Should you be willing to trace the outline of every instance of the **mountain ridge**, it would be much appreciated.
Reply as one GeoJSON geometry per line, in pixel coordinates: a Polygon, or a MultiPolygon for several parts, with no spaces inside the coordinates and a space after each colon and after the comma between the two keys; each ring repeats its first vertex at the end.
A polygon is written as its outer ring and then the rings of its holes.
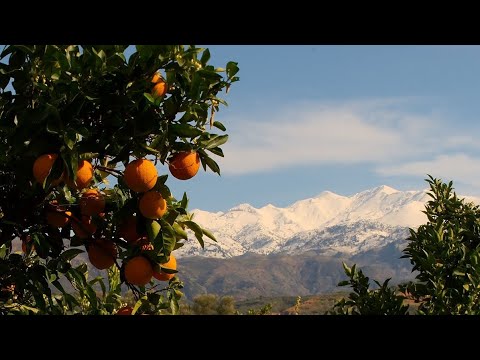
{"type": "MultiPolygon", "coordinates": [[[[324,191],[312,198],[298,200],[283,208],[268,204],[258,209],[247,203],[239,204],[224,212],[210,212],[197,209],[192,211],[195,215],[195,221],[207,228],[217,237],[218,242],[205,242],[205,249],[201,248],[192,235],[184,246],[176,252],[179,257],[200,256],[222,258],[229,258],[242,255],[249,252],[266,255],[280,253],[298,254],[303,251],[344,252],[351,255],[393,242],[403,242],[408,234],[408,228],[415,228],[428,220],[423,212],[426,203],[430,198],[427,194],[428,189],[403,191],[383,185],[348,196],[339,195],[330,191],[324,191]]],[[[480,203],[480,198],[466,196],[467,200],[480,203]]]]}

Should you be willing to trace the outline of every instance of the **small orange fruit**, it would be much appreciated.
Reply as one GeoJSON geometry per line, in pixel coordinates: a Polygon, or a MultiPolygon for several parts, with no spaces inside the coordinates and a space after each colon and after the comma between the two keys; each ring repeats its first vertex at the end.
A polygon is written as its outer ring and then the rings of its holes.
{"type": "Polygon", "coordinates": [[[114,314],[117,315],[131,315],[133,311],[133,308],[129,306],[126,306],[121,308],[114,314]]]}
{"type": "Polygon", "coordinates": [[[107,269],[114,265],[117,254],[117,250],[116,246],[112,241],[104,239],[98,239],[89,246],[87,251],[89,260],[93,266],[100,270],[107,269]]]}
{"type": "Polygon", "coordinates": [[[70,220],[70,216],[73,214],[69,211],[60,212],[48,211],[46,216],[47,222],[50,226],[55,227],[63,227],[68,224],[70,220]]]}
{"type": "Polygon", "coordinates": [[[168,87],[165,81],[163,81],[163,79],[154,85],[153,92],[152,96],[159,97],[164,96],[167,92],[168,91],[168,87]]]}
{"type": "Polygon", "coordinates": [[[143,216],[150,219],[157,219],[162,217],[166,213],[167,209],[167,205],[166,201],[159,192],[155,191],[149,191],[144,194],[140,200],[139,205],[139,209],[143,216]]]}
{"type": "Polygon", "coordinates": [[[67,185],[72,188],[77,188],[75,189],[81,190],[87,187],[91,182],[93,178],[94,171],[92,166],[90,162],[85,160],[81,160],[78,165],[77,173],[77,177],[75,183],[69,179],[66,180],[67,185]]]}
{"type": "MultiPolygon", "coordinates": [[[[159,271],[161,272],[154,272],[153,276],[157,279],[161,281],[168,281],[173,278],[176,274],[170,274],[163,271],[159,271]]],[[[170,258],[169,261],[160,265],[168,269],[177,270],[177,263],[176,259],[173,254],[170,254],[170,258]]]]}
{"type": "Polygon", "coordinates": [[[72,228],[76,236],[77,236],[81,239],[85,239],[89,237],[96,232],[97,228],[97,226],[92,221],[91,217],[83,215],[82,218],[81,222],[76,218],[75,217],[72,221],[72,228]]]}
{"type": "Polygon", "coordinates": [[[68,224],[72,215],[71,211],[65,211],[65,208],[62,206],[58,206],[58,200],[52,200],[48,205],[47,209],[46,218],[48,224],[52,227],[56,228],[63,227],[68,224]]]}
{"type": "Polygon", "coordinates": [[[150,282],[153,275],[153,269],[151,264],[149,260],[143,256],[137,256],[132,258],[126,263],[124,271],[126,281],[134,285],[143,286],[150,282]]]}
{"type": "Polygon", "coordinates": [[[96,215],[104,211],[105,207],[105,199],[103,195],[96,189],[90,189],[85,191],[82,196],[80,200],[80,209],[82,214],[89,216],[96,215]]]}
{"type": "Polygon", "coordinates": [[[146,159],[138,159],[129,163],[126,167],[124,173],[124,178],[125,182],[130,189],[136,192],[145,192],[153,188],[157,181],[158,173],[153,163],[146,159]]]}
{"type": "Polygon", "coordinates": [[[141,235],[137,233],[137,221],[136,216],[132,216],[134,215],[128,217],[120,224],[119,229],[119,233],[120,237],[124,238],[126,241],[132,243],[137,241],[141,236],[141,235]]]}
{"type": "MultiPolygon", "coordinates": [[[[38,157],[35,161],[33,165],[33,174],[35,179],[38,183],[43,184],[43,183],[52,169],[53,165],[58,157],[58,154],[45,154],[38,157]]],[[[63,179],[63,174],[57,179],[51,182],[54,187],[59,184],[63,179]]]]}
{"type": "Polygon", "coordinates": [[[164,81],[162,75],[158,72],[156,72],[153,76],[151,80],[152,83],[156,84],[161,81],[164,81]]]}
{"type": "Polygon", "coordinates": [[[199,154],[193,151],[191,152],[184,151],[176,153],[172,156],[169,162],[169,169],[172,175],[176,178],[182,180],[188,180],[196,175],[200,167],[200,161],[199,154]]]}

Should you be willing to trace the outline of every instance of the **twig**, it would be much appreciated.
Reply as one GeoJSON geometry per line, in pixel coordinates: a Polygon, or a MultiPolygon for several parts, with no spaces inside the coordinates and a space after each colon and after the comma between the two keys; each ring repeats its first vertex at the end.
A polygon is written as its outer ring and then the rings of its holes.
{"type": "Polygon", "coordinates": [[[115,176],[123,176],[123,175],[122,171],[118,170],[103,166],[99,165],[95,165],[95,168],[108,173],[115,176]]]}

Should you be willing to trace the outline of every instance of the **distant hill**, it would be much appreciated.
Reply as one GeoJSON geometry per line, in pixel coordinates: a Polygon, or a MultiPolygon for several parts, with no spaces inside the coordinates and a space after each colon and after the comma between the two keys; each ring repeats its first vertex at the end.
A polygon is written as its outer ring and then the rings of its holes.
{"type": "Polygon", "coordinates": [[[221,295],[233,295],[237,300],[241,300],[263,296],[293,296],[315,294],[324,294],[349,289],[337,287],[338,282],[346,278],[341,264],[343,260],[349,264],[356,263],[361,266],[367,275],[380,279],[391,277],[397,282],[412,278],[411,268],[407,260],[400,260],[400,250],[391,245],[378,250],[354,256],[348,256],[344,254],[333,256],[310,252],[296,255],[282,254],[263,255],[249,254],[228,259],[224,259],[197,257],[183,258],[179,264],[179,271],[185,284],[184,293],[190,299],[197,295],[207,293],[213,293],[221,295]]]}

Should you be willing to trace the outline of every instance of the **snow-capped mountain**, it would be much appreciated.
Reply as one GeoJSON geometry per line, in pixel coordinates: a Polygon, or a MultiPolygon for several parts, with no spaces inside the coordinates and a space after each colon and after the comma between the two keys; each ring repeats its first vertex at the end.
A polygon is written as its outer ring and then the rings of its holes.
{"type": "MultiPolygon", "coordinates": [[[[355,254],[381,247],[393,242],[402,244],[408,235],[408,227],[414,228],[426,222],[426,216],[423,212],[425,203],[430,199],[425,191],[400,191],[384,185],[346,197],[326,191],[313,198],[298,201],[287,207],[281,208],[270,205],[257,209],[248,204],[241,204],[225,212],[212,213],[200,210],[192,210],[195,214],[194,220],[214,233],[218,242],[207,241],[203,250],[192,235],[184,246],[176,252],[180,256],[203,256],[221,258],[227,258],[242,255],[246,253],[268,254],[281,253],[301,253],[307,251],[315,251],[325,253],[342,253],[355,254]]],[[[480,198],[466,197],[470,201],[480,204],[480,198]]]]}

